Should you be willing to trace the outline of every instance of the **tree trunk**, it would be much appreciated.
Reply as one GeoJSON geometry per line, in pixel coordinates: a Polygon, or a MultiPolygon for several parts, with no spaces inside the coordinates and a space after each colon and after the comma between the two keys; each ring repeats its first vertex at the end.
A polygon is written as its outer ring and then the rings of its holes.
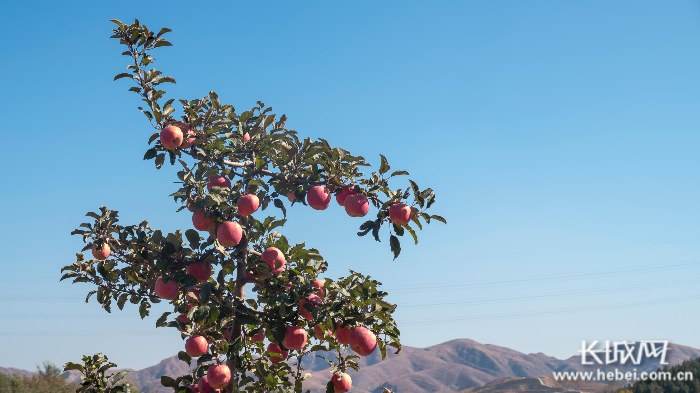
{"type": "MultiPolygon", "coordinates": [[[[244,236],[239,246],[243,251],[243,256],[237,261],[236,272],[236,286],[234,294],[236,301],[243,302],[245,297],[246,272],[248,253],[248,242],[246,237],[244,236]]],[[[228,358],[227,363],[231,373],[231,380],[225,390],[228,393],[236,393],[239,391],[235,379],[237,372],[237,366],[238,354],[228,358]]],[[[233,324],[229,332],[230,340],[234,341],[239,338],[241,338],[241,323],[235,318],[233,324]]]]}

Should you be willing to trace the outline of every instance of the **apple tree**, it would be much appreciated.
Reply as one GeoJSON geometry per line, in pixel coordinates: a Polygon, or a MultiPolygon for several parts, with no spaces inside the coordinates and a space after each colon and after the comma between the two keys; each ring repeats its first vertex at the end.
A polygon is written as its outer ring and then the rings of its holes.
{"type": "Polygon", "coordinates": [[[317,250],[304,243],[291,244],[282,231],[290,208],[326,210],[334,199],[351,219],[363,216],[357,235],[386,241],[395,260],[401,252],[400,238],[409,236],[414,243],[418,242],[416,231],[432,221],[446,222],[442,217],[428,213],[436,198],[431,188],[421,189],[405,170],[392,170],[386,158],[381,154],[378,169],[371,172],[365,159],[322,139],[314,141],[286,128],[286,115],[278,117],[260,101],[250,110],[239,112],[211,92],[202,98],[184,101],[166,97],[165,85],[176,80],[154,68],[153,49],[172,45],[165,38],[168,28],[152,31],[137,20],[131,25],[114,20],[113,36],[123,47],[128,69],[114,78],[131,81],[129,89],[141,98],[140,110],[154,128],[143,159],[154,161],[157,170],[167,163],[178,166],[178,186],[171,195],[183,213],[192,215],[192,228],[167,234],[150,226],[147,221],[126,225],[120,223],[118,212],[104,207],[85,215],[92,219],[71,233],[82,237],[93,258],[78,252],[76,262],[62,269],[64,279],[92,285],[85,302],[93,296],[108,313],[115,304],[121,310],[128,303],[137,305],[141,318],[148,316],[152,303],[168,302],[173,308],[159,317],[155,326],[179,329],[185,344],[177,357],[193,366],[190,375],[161,377],[162,384],[179,392],[302,392],[302,381],[310,376],[302,369],[302,357],[319,354],[330,362],[332,374],[328,392],[349,392],[351,384],[349,369],[358,370],[357,358],[379,351],[383,359],[389,346],[400,352],[399,330],[392,315],[397,306],[386,301],[380,282],[353,270],[338,279],[320,278],[329,265],[317,250]],[[389,185],[407,178],[402,187],[389,185]]]}

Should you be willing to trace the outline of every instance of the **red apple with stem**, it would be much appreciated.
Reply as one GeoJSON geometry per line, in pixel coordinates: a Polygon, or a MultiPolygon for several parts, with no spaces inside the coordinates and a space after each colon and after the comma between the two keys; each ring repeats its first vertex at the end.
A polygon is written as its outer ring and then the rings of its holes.
{"type": "Polygon", "coordinates": [[[312,310],[317,307],[323,304],[322,300],[318,295],[312,294],[307,299],[300,301],[299,312],[302,317],[307,320],[313,320],[313,315],[307,309],[304,305],[307,304],[312,304],[312,310]]]}
{"type": "Polygon", "coordinates": [[[217,238],[219,242],[225,247],[229,248],[238,245],[242,238],[243,232],[241,226],[236,222],[223,222],[217,230],[217,238]]]}
{"type": "Polygon", "coordinates": [[[284,350],[282,350],[280,346],[274,343],[270,343],[267,348],[267,352],[271,355],[270,356],[269,358],[272,363],[279,363],[285,360],[287,360],[286,359],[288,355],[288,351],[284,350]],[[279,354],[277,355],[273,355],[272,353],[277,354],[279,354]]]}
{"type": "Polygon", "coordinates": [[[183,138],[183,134],[182,130],[178,127],[174,126],[169,126],[162,129],[160,133],[160,139],[161,143],[166,149],[171,150],[178,148],[182,144],[183,138]]]}
{"type": "Polygon", "coordinates": [[[286,326],[285,336],[282,345],[287,348],[291,350],[299,350],[303,349],[307,342],[308,337],[305,329],[301,327],[297,326],[286,326]]]}
{"type": "Polygon", "coordinates": [[[332,382],[334,386],[334,391],[337,393],[345,393],[350,391],[352,385],[352,381],[350,376],[346,373],[335,373],[332,378],[332,382]]]}
{"type": "Polygon", "coordinates": [[[211,233],[216,228],[216,224],[213,218],[206,216],[204,210],[199,209],[195,212],[192,217],[193,226],[200,231],[206,231],[211,233]]]}
{"type": "Polygon", "coordinates": [[[208,369],[207,374],[208,379],[209,383],[212,387],[217,389],[224,388],[229,382],[231,378],[231,373],[229,367],[226,365],[215,365],[217,366],[212,366],[208,369]]]}
{"type": "Polygon", "coordinates": [[[345,202],[347,197],[353,195],[357,195],[357,193],[352,189],[353,185],[351,185],[347,187],[342,187],[341,192],[336,195],[336,199],[337,203],[341,206],[345,206],[345,202]]]}
{"type": "Polygon", "coordinates": [[[96,244],[92,244],[92,254],[95,259],[100,260],[104,260],[108,258],[111,252],[109,245],[105,242],[102,246],[101,250],[98,250],[96,244]]]}
{"type": "Polygon", "coordinates": [[[325,210],[329,206],[331,199],[331,193],[326,186],[314,186],[309,189],[307,193],[307,202],[309,206],[316,210],[325,210]]]}
{"type": "Polygon", "coordinates": [[[392,223],[401,226],[406,225],[410,222],[411,218],[411,208],[403,203],[397,203],[390,206],[389,211],[389,217],[392,223]]]}
{"type": "Polygon", "coordinates": [[[248,194],[249,195],[244,195],[239,198],[237,202],[238,212],[241,216],[247,216],[253,213],[258,210],[259,206],[259,199],[256,195],[248,194]]]}
{"type": "Polygon", "coordinates": [[[164,281],[162,277],[159,277],[155,284],[155,292],[157,296],[163,299],[170,300],[177,298],[179,291],[177,282],[173,278],[169,279],[167,283],[164,281]]]}
{"type": "Polygon", "coordinates": [[[252,343],[263,342],[265,338],[265,334],[263,329],[258,329],[257,331],[253,331],[249,332],[248,340],[252,343]]]}
{"type": "Polygon", "coordinates": [[[185,346],[185,351],[189,356],[194,357],[199,357],[203,355],[207,352],[208,348],[208,344],[206,338],[200,335],[190,336],[186,341],[185,346]]]}
{"type": "Polygon", "coordinates": [[[267,263],[270,267],[274,274],[278,274],[283,271],[286,262],[284,254],[276,247],[268,247],[261,255],[261,260],[267,263]]]}
{"type": "Polygon", "coordinates": [[[186,269],[187,274],[194,276],[200,284],[204,282],[208,281],[212,274],[211,262],[204,261],[200,261],[202,262],[197,262],[189,264],[186,269]]]}
{"type": "Polygon", "coordinates": [[[350,348],[355,352],[362,356],[368,356],[374,351],[377,346],[377,339],[374,333],[365,327],[361,326],[357,326],[350,332],[349,341],[350,348]]]}
{"type": "Polygon", "coordinates": [[[199,393],[208,393],[213,392],[218,393],[221,391],[218,389],[214,389],[210,384],[208,380],[208,376],[205,375],[199,379],[198,385],[199,393]]]}
{"type": "Polygon", "coordinates": [[[211,177],[210,176],[207,186],[207,190],[211,192],[212,187],[223,187],[231,189],[231,181],[227,178],[223,176],[219,175],[215,175],[211,177]]]}
{"type": "Polygon", "coordinates": [[[351,327],[346,327],[341,323],[337,323],[336,328],[335,335],[338,342],[342,344],[347,345],[350,343],[349,339],[350,333],[352,329],[351,327]]]}
{"type": "Polygon", "coordinates": [[[325,280],[317,279],[312,285],[312,287],[318,289],[316,293],[315,293],[322,301],[325,297],[325,292],[324,290],[325,280]]]}
{"type": "Polygon", "coordinates": [[[344,206],[347,214],[352,217],[364,217],[368,213],[369,207],[369,203],[368,199],[365,195],[360,194],[356,195],[351,195],[346,198],[344,206]]]}

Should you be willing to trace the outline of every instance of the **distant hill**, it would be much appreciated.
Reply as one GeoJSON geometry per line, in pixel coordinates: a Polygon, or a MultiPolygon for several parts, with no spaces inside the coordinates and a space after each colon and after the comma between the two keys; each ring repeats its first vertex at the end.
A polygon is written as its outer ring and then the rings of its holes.
{"type": "MultiPolygon", "coordinates": [[[[532,392],[540,391],[549,393],[586,391],[597,392],[593,387],[605,385],[592,384],[586,387],[566,385],[558,385],[550,379],[553,371],[585,371],[577,355],[563,361],[541,353],[526,354],[507,348],[489,344],[483,344],[467,339],[460,339],[425,348],[405,347],[399,355],[389,353],[383,362],[378,351],[371,355],[360,359],[361,371],[350,373],[353,380],[353,393],[379,393],[383,385],[398,393],[449,392],[481,387],[495,389],[519,386],[541,390],[520,390],[532,392]]],[[[171,356],[156,365],[129,373],[127,378],[135,382],[140,389],[163,392],[171,391],[160,386],[160,375],[180,376],[189,372],[189,365],[171,356]]],[[[328,365],[322,358],[304,357],[303,364],[312,377],[303,385],[314,393],[325,392],[325,386],[331,376],[328,365]]],[[[679,364],[685,360],[700,356],[700,349],[672,344],[667,361],[672,365],[679,364]]],[[[640,371],[652,371],[658,369],[658,360],[654,359],[636,367],[640,371]]],[[[468,391],[472,393],[488,393],[501,391],[484,389],[468,391]]]]}
{"type": "Polygon", "coordinates": [[[0,373],[9,374],[18,374],[24,376],[29,376],[35,373],[25,370],[9,367],[0,367],[0,373]]]}

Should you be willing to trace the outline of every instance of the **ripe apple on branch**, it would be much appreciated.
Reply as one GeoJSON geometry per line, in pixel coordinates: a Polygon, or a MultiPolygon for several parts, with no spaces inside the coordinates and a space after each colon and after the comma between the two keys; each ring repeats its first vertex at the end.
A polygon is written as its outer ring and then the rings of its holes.
{"type": "Polygon", "coordinates": [[[317,249],[299,243],[292,245],[280,232],[286,222],[286,211],[291,207],[329,210],[333,198],[350,217],[374,216],[359,225],[359,237],[371,233],[377,242],[387,237],[394,259],[401,253],[400,239],[407,231],[417,245],[416,231],[433,220],[445,222],[443,218],[426,212],[436,200],[431,188],[421,190],[412,179],[402,188],[391,189],[389,183],[409,174],[402,170],[392,171],[387,159],[381,154],[379,169],[366,176],[360,168],[370,166],[363,158],[323,140],[300,139],[297,132],[286,128],[287,116],[278,118],[261,101],[249,111],[238,112],[230,105],[222,103],[214,91],[199,99],[178,101],[182,113],[179,119],[173,118],[175,99],[166,99],[162,85],[176,80],[153,68],[154,59],[150,53],[155,48],[171,45],[163,36],[171,30],[165,27],[156,33],[137,21],[128,25],[116,20],[112,37],[126,48],[122,54],[128,58],[127,72],[115,76],[133,81],[129,91],[135,92],[146,105],[139,107],[154,127],[144,159],[153,160],[159,170],[166,161],[181,167],[177,174],[180,185],[170,196],[192,215],[192,228],[165,234],[143,222],[133,225],[120,225],[117,212],[102,206],[99,211],[86,213],[95,221],[83,223],[73,233],[81,236],[95,259],[88,260],[79,252],[76,263],[62,268],[63,278],[94,285],[85,302],[93,295],[108,313],[115,301],[120,310],[129,302],[138,306],[141,318],[148,316],[151,304],[167,300],[173,307],[156,321],[156,326],[177,328],[186,342],[177,357],[189,364],[197,364],[189,375],[163,377],[161,383],[179,393],[301,391],[305,374],[301,358],[315,352],[335,354],[327,386],[328,391],[345,392],[351,390],[350,370],[360,369],[355,359],[379,351],[383,359],[389,346],[401,351],[399,331],[392,316],[396,306],[386,301],[379,282],[352,270],[347,277],[321,279],[328,265],[317,249]],[[254,294],[246,299],[246,284],[254,294]]]}

